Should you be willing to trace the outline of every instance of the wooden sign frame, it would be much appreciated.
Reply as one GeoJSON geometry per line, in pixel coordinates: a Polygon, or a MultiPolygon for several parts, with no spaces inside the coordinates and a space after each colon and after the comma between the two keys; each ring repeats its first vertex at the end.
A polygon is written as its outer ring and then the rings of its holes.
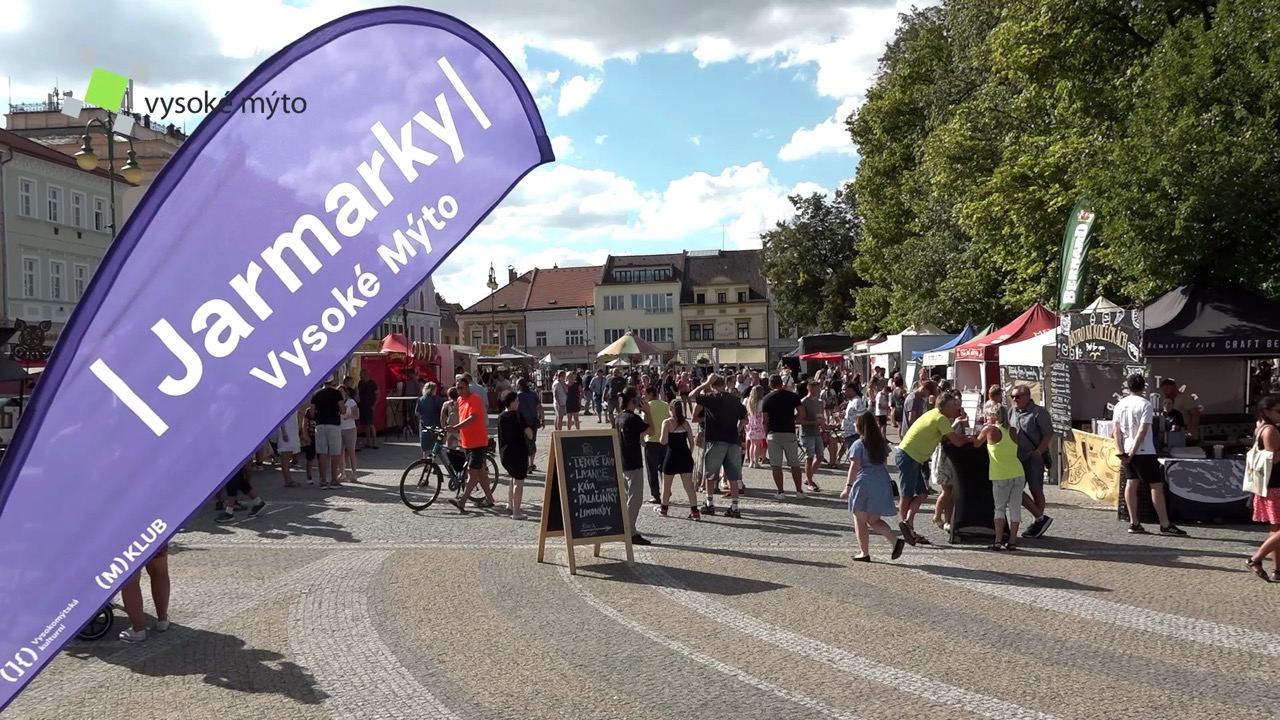
{"type": "Polygon", "coordinates": [[[627,564],[634,564],[633,548],[631,540],[634,533],[628,511],[628,496],[623,474],[620,442],[616,431],[610,428],[588,430],[556,431],[551,432],[547,468],[555,472],[554,478],[549,472],[545,483],[538,542],[537,563],[543,563],[547,538],[565,536],[569,573],[576,575],[576,565],[575,548],[581,545],[594,545],[593,557],[601,557],[601,544],[611,542],[624,542],[627,564]],[[562,488],[566,474],[564,459],[558,451],[559,444],[562,440],[578,437],[606,437],[612,440],[615,468],[615,474],[622,510],[624,534],[586,538],[574,538],[573,533],[573,524],[570,518],[568,494],[562,488]],[[552,495],[557,495],[564,530],[557,531],[549,530],[550,507],[555,502],[552,495]]]}

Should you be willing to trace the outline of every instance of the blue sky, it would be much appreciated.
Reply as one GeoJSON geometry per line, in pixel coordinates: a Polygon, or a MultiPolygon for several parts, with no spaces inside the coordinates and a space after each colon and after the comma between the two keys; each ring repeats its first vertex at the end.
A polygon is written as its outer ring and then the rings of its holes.
{"type": "MultiPolygon", "coordinates": [[[[759,233],[791,215],[788,194],[832,190],[855,173],[857,156],[842,122],[859,104],[901,13],[914,4],[903,0],[702,0],[694,13],[685,0],[486,0],[422,0],[417,3],[462,18],[492,39],[521,71],[538,101],[559,160],[535,170],[435,274],[437,288],[448,298],[468,305],[484,296],[488,261],[518,269],[599,263],[609,253],[663,252],[720,247],[759,247],[759,233]]],[[[81,94],[93,67],[104,67],[135,78],[137,98],[168,96],[231,88],[262,60],[315,27],[350,12],[387,3],[367,0],[106,0],[95,2],[101,31],[81,38],[65,31],[84,22],[80,0],[5,0],[8,22],[0,27],[0,72],[9,77],[15,102],[41,100],[56,82],[81,94]]]]}

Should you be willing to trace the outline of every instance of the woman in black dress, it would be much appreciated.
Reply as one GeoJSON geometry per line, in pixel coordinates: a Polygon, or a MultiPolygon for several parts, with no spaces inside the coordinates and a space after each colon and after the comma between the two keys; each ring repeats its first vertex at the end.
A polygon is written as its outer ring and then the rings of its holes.
{"type": "Polygon", "coordinates": [[[663,422],[661,429],[660,443],[667,448],[662,465],[663,483],[661,503],[656,510],[661,516],[667,516],[671,493],[672,483],[676,475],[680,476],[689,499],[690,511],[688,517],[696,521],[701,519],[697,498],[693,483],[694,460],[691,447],[692,429],[686,418],[684,401],[677,400],[670,404],[671,415],[663,422]]]}
{"type": "Polygon", "coordinates": [[[582,409],[583,385],[581,376],[575,372],[570,375],[566,404],[566,417],[565,430],[580,430],[580,413],[582,409]]]}
{"type": "Polygon", "coordinates": [[[498,440],[500,460],[503,467],[511,478],[508,506],[513,519],[522,521],[525,517],[521,511],[523,483],[528,473],[529,461],[527,440],[532,439],[532,430],[527,421],[518,411],[519,402],[517,393],[508,390],[502,397],[503,412],[498,416],[498,440]]]}

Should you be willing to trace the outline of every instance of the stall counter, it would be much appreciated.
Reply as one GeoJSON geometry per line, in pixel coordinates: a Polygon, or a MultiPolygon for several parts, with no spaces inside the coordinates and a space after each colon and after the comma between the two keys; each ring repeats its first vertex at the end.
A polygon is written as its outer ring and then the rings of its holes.
{"type": "Polygon", "coordinates": [[[1163,467],[1168,489],[1167,497],[1172,518],[1176,522],[1249,523],[1252,518],[1248,504],[1249,494],[1242,489],[1245,464],[1244,457],[1191,459],[1161,457],[1160,462],[1163,467]]]}

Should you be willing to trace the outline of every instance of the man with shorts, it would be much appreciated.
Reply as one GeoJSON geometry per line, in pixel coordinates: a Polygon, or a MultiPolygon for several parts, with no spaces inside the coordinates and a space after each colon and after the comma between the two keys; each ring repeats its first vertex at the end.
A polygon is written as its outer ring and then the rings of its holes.
{"type": "Polygon", "coordinates": [[[495,504],[487,472],[487,460],[489,436],[487,426],[487,414],[481,397],[472,391],[470,377],[463,375],[458,377],[455,385],[458,395],[458,423],[446,429],[459,432],[462,448],[466,454],[466,463],[468,478],[464,492],[457,498],[449,501],[462,513],[467,513],[466,502],[478,484],[484,494],[484,500],[476,503],[481,507],[492,508],[495,504]]]}
{"type": "Polygon", "coordinates": [[[1043,536],[1053,522],[1053,518],[1045,513],[1044,477],[1050,458],[1048,450],[1055,435],[1050,415],[1046,409],[1032,401],[1029,386],[1019,385],[1010,390],[1009,397],[1013,404],[1010,420],[1018,445],[1018,456],[1024,470],[1027,494],[1022,496],[1022,506],[1030,512],[1034,520],[1022,534],[1023,538],[1037,538],[1043,536]]]}
{"type": "Polygon", "coordinates": [[[802,399],[797,420],[800,430],[799,436],[801,448],[805,457],[805,488],[816,493],[820,490],[815,481],[815,474],[821,465],[825,443],[823,437],[825,410],[825,403],[821,397],[822,385],[819,381],[810,381],[805,384],[807,395],[802,399]]]}
{"type": "Polygon", "coordinates": [[[762,399],[761,410],[766,431],[767,450],[778,499],[785,498],[782,466],[784,459],[790,467],[797,494],[803,497],[801,460],[795,432],[797,411],[801,405],[800,397],[784,387],[784,381],[781,375],[775,374],[770,377],[771,392],[762,399]]]}
{"type": "Polygon", "coordinates": [[[1125,481],[1124,495],[1130,521],[1128,532],[1132,534],[1147,534],[1140,522],[1138,499],[1139,484],[1147,484],[1160,525],[1160,534],[1182,536],[1188,534],[1170,522],[1165,501],[1163,468],[1158,462],[1151,433],[1154,409],[1144,394],[1146,382],[1142,374],[1133,374],[1126,380],[1129,395],[1118,402],[1113,410],[1113,434],[1125,481]]]}
{"type": "Polygon", "coordinates": [[[566,372],[562,370],[557,372],[552,387],[552,394],[554,406],[554,430],[559,431],[564,430],[564,419],[567,413],[569,387],[566,378],[566,372]]]}
{"type": "Polygon", "coordinates": [[[627,380],[623,375],[621,368],[615,367],[611,376],[608,380],[605,391],[605,411],[606,421],[611,424],[614,424],[615,415],[618,410],[618,401],[628,384],[627,380]]]}
{"type": "Polygon", "coordinates": [[[597,416],[597,424],[604,423],[604,396],[607,386],[606,372],[602,369],[598,369],[590,382],[589,387],[592,403],[597,416]]]}
{"type": "Polygon", "coordinates": [[[325,380],[323,387],[312,396],[311,402],[314,407],[316,453],[319,458],[320,487],[337,486],[343,449],[341,428],[344,400],[341,392],[336,388],[337,382],[335,378],[331,377],[325,380]]]}
{"type": "Polygon", "coordinates": [[[220,524],[234,521],[234,511],[244,508],[238,504],[238,496],[244,496],[252,501],[248,508],[249,517],[257,516],[266,504],[264,499],[260,498],[253,488],[250,480],[252,467],[252,458],[249,458],[241,468],[231,475],[224,486],[222,495],[225,495],[225,506],[215,518],[215,522],[220,524]]]}
{"type": "Polygon", "coordinates": [[[937,400],[936,407],[923,413],[906,433],[895,453],[895,462],[897,466],[900,495],[899,507],[900,527],[904,539],[913,546],[931,544],[927,539],[916,534],[913,527],[914,518],[927,495],[927,485],[924,474],[924,467],[944,437],[949,439],[953,445],[960,446],[970,444],[971,440],[964,434],[954,430],[953,421],[962,411],[959,397],[952,393],[945,393],[937,400]]]}
{"type": "Polygon", "coordinates": [[[716,510],[710,490],[722,468],[729,487],[730,506],[725,512],[725,518],[740,518],[738,494],[743,480],[742,469],[742,447],[746,418],[746,410],[740,399],[726,391],[726,379],[722,376],[713,372],[704,383],[691,391],[690,400],[696,405],[695,420],[702,420],[705,434],[705,445],[703,459],[704,476],[707,480],[709,490],[704,501],[703,514],[714,515],[716,510]]]}

